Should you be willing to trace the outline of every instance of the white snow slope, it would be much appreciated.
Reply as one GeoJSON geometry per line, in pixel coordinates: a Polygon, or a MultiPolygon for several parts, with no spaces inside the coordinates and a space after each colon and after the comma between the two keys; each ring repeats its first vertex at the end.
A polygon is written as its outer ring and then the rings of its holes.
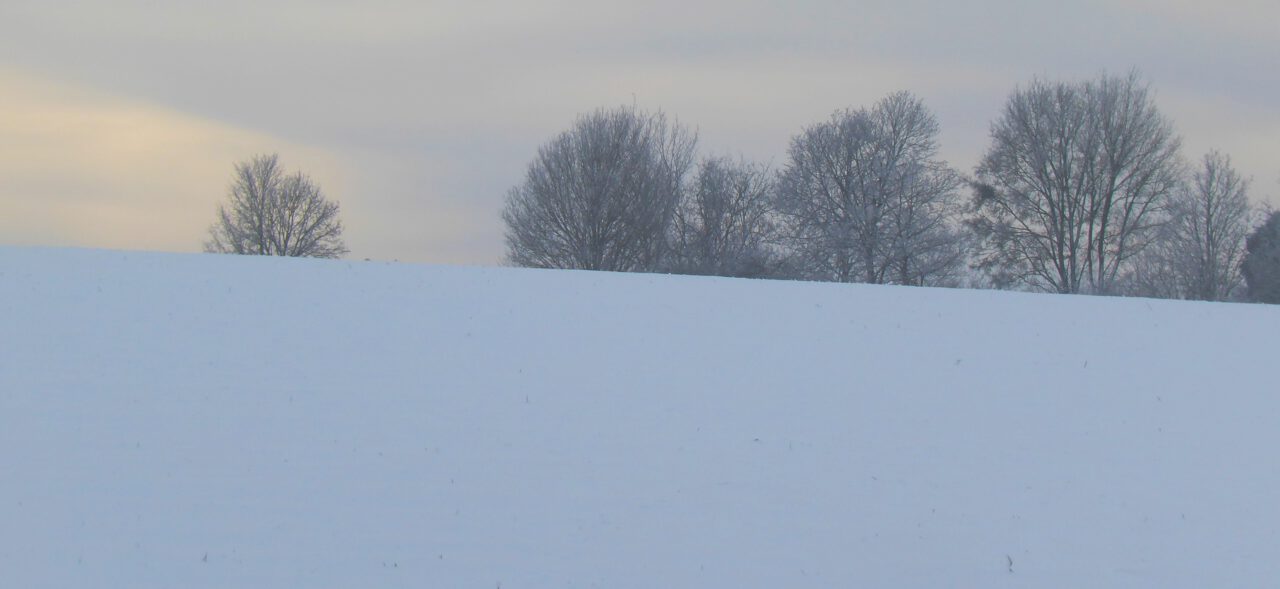
{"type": "Polygon", "coordinates": [[[1261,306],[576,272],[457,268],[219,256],[0,247],[0,587],[443,588],[1262,587],[1280,583],[1280,396],[1276,380],[1280,309],[1261,306]]]}

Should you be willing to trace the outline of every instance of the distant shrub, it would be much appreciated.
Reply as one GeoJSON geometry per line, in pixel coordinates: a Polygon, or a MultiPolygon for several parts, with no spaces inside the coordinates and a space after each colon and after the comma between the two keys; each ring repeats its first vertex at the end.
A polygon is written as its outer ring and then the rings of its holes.
{"type": "Polygon", "coordinates": [[[1242,270],[1248,289],[1248,296],[1251,301],[1275,304],[1280,303],[1280,211],[1270,213],[1265,223],[1250,234],[1246,241],[1247,254],[1242,265],[1242,270]]]}

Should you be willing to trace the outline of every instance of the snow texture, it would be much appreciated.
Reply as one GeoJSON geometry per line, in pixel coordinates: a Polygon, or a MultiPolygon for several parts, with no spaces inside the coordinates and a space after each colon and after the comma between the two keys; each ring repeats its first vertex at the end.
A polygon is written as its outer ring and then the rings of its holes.
{"type": "Polygon", "coordinates": [[[417,266],[361,262],[0,247],[0,586],[7,587],[819,588],[846,587],[1260,587],[1280,580],[1280,399],[1275,382],[1280,309],[1263,306],[578,272],[417,266]]]}

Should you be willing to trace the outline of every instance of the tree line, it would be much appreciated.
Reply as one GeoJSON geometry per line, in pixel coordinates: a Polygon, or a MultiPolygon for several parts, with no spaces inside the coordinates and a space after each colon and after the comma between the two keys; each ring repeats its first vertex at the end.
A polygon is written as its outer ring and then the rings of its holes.
{"type": "MultiPolygon", "coordinates": [[[[937,118],[915,94],[898,91],[867,107],[841,109],[793,136],[781,168],[723,155],[699,156],[697,133],[664,114],[630,106],[592,111],[538,149],[521,182],[509,191],[503,211],[507,262],[515,266],[929,286],[990,288],[1204,300],[1250,300],[1280,304],[1280,214],[1249,202],[1250,181],[1233,168],[1230,156],[1214,151],[1187,162],[1172,121],[1158,110],[1150,86],[1135,73],[1076,82],[1037,80],[1013,90],[991,128],[989,146],[971,175],[952,168],[939,157],[937,118]]],[[[238,163],[227,201],[220,206],[204,247],[208,252],[335,258],[347,254],[338,207],[303,173],[286,173],[274,154],[238,163]]]]}
{"type": "Polygon", "coordinates": [[[1230,157],[1215,151],[1187,163],[1172,121],[1159,111],[1149,85],[1133,72],[1126,76],[1103,75],[1081,82],[1037,80],[1012,92],[991,128],[990,143],[974,173],[966,175],[939,159],[939,122],[921,100],[910,92],[893,93],[868,107],[843,109],[795,134],[780,169],[738,158],[696,155],[697,134],[665,115],[631,106],[592,111],[539,149],[522,182],[510,190],[503,213],[508,262],[518,266],[931,286],[1013,288],[1042,291],[1207,300],[1280,301],[1280,217],[1249,202],[1249,182],[1232,165],[1230,157]]]}

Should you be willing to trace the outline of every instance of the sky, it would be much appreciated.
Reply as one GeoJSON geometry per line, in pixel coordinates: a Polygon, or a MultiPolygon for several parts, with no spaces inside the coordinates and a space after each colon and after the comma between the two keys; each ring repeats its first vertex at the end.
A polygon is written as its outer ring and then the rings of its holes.
{"type": "Polygon", "coordinates": [[[782,167],[790,137],[838,109],[863,106],[899,89],[915,91],[939,117],[941,155],[960,171],[972,171],[988,142],[989,127],[1012,89],[1035,78],[1076,80],[1138,68],[1154,88],[1160,109],[1174,120],[1190,160],[1213,148],[1225,152],[1253,183],[1252,198],[1280,204],[1280,5],[1272,0],[1077,0],[1073,1],[815,0],[489,1],[171,0],[0,0],[0,244],[69,246],[199,252],[219,202],[225,200],[234,163],[261,153],[278,153],[285,168],[309,174],[341,208],[351,258],[474,265],[501,264],[504,248],[500,212],[508,189],[519,183],[538,148],[591,109],[629,104],[665,112],[698,131],[701,154],[742,156],[782,167]]]}

